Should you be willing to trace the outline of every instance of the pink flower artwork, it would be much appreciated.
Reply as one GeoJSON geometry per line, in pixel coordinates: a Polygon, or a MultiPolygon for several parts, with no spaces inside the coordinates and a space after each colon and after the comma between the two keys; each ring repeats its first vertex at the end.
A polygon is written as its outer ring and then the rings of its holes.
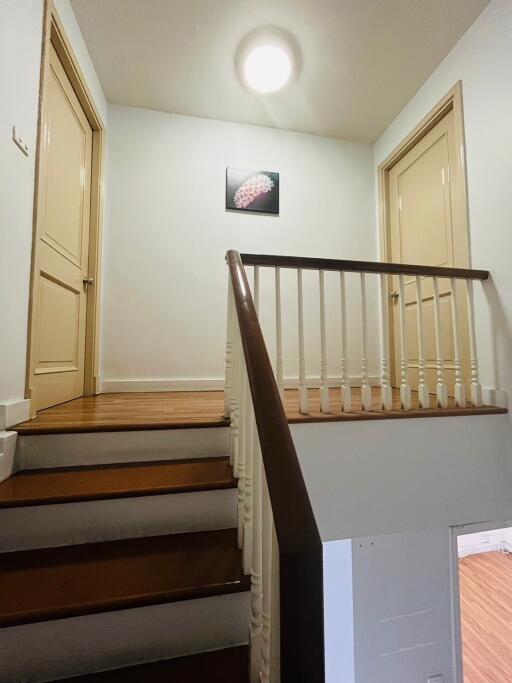
{"type": "Polygon", "coordinates": [[[273,180],[267,175],[260,173],[261,174],[254,175],[244,181],[237,190],[234,196],[234,201],[236,208],[242,209],[247,207],[252,203],[263,195],[271,191],[274,186],[273,180]]]}

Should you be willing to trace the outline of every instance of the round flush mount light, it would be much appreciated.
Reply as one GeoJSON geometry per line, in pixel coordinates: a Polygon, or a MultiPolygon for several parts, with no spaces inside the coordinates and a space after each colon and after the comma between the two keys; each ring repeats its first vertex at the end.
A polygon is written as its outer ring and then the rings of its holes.
{"type": "Polygon", "coordinates": [[[236,62],[239,76],[243,84],[254,92],[266,94],[277,92],[289,84],[297,72],[298,52],[292,37],[284,30],[273,27],[267,27],[263,29],[257,29],[244,38],[237,52],[236,62]]]}
{"type": "Polygon", "coordinates": [[[268,44],[256,47],[250,51],[246,58],[243,68],[245,80],[250,87],[258,92],[267,93],[274,92],[281,89],[286,85],[290,78],[292,70],[292,64],[289,55],[280,47],[268,44]]]}

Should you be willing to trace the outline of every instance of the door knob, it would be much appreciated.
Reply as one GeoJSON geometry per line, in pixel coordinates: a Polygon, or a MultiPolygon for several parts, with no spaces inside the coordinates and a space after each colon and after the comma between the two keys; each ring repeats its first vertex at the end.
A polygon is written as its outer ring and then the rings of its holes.
{"type": "Polygon", "coordinates": [[[395,290],[391,292],[390,291],[389,296],[392,300],[393,298],[393,302],[396,303],[399,297],[399,292],[395,290]]]}
{"type": "Polygon", "coordinates": [[[87,286],[91,286],[95,284],[95,279],[91,277],[83,277],[83,284],[87,286]]]}

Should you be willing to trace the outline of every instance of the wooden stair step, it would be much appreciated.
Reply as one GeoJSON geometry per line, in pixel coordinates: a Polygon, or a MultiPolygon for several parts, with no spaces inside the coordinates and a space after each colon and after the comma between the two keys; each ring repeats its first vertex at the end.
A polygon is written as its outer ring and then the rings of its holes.
{"type": "Polygon", "coordinates": [[[76,677],[59,681],[59,683],[122,683],[140,683],[146,681],[154,683],[206,683],[248,683],[248,646],[240,646],[216,651],[197,654],[164,661],[145,664],[104,672],[76,677]]]}
{"type": "Polygon", "coordinates": [[[0,484],[0,508],[8,508],[107,499],[232,488],[236,486],[228,458],[213,457],[157,462],[146,462],[125,464],[33,470],[21,471],[0,484]]]}
{"type": "Polygon", "coordinates": [[[0,627],[164,603],[243,591],[250,589],[250,579],[243,574],[241,552],[237,548],[237,534],[235,529],[182,534],[36,550],[13,552],[0,555],[0,627]]]}
{"type": "Polygon", "coordinates": [[[85,396],[38,412],[34,419],[21,423],[14,428],[21,435],[33,435],[117,431],[228,427],[230,422],[224,416],[223,391],[178,392],[119,393],[103,394],[95,396],[85,396]]]}

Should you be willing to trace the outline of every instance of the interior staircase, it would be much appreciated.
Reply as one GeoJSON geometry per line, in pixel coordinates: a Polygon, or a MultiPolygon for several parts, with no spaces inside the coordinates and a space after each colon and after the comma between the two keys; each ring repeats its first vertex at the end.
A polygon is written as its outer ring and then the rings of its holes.
{"type": "Polygon", "coordinates": [[[127,430],[121,425],[113,431],[48,428],[34,432],[20,426],[16,458],[20,470],[0,485],[0,683],[41,683],[47,681],[143,681],[181,683],[201,681],[248,683],[249,576],[244,575],[236,537],[237,487],[228,458],[228,427],[224,420],[203,425],[182,422],[167,428],[127,430]]]}

